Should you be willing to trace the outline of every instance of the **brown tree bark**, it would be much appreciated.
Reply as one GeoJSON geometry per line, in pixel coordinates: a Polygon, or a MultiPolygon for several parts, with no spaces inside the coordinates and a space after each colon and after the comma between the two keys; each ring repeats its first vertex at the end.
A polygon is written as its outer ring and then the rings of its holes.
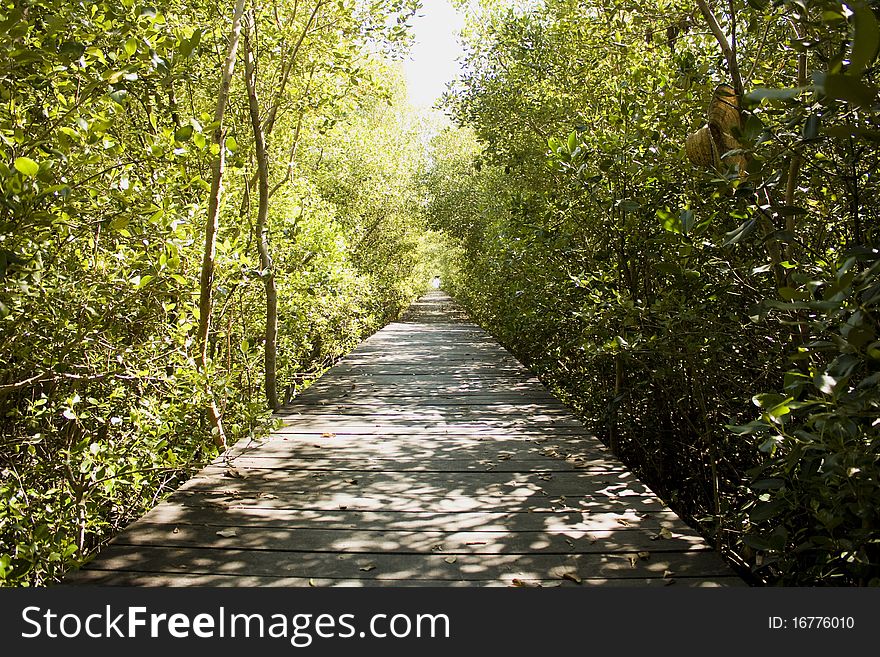
{"type": "MultiPolygon", "coordinates": [[[[207,372],[208,358],[207,353],[213,306],[213,285],[215,265],[217,232],[219,228],[219,215],[222,196],[222,182],[225,165],[225,132],[223,122],[241,34],[241,23],[246,0],[236,0],[233,13],[232,25],[228,40],[227,52],[221,75],[214,118],[215,128],[211,142],[220,148],[211,166],[212,178],[205,232],[205,243],[202,262],[200,280],[199,323],[197,335],[198,355],[198,364],[203,373],[207,372]]],[[[226,438],[221,415],[208,379],[206,377],[209,402],[208,413],[215,431],[215,442],[220,449],[226,449],[226,438]]]]}
{"type": "Polygon", "coordinates": [[[740,72],[736,55],[734,48],[735,47],[725,34],[719,23],[717,18],[705,0],[696,0],[697,5],[718,43],[724,57],[727,62],[733,88],[738,99],[742,98],[744,91],[744,86],[740,72]]]}
{"type": "Polygon", "coordinates": [[[245,77],[248,95],[249,112],[254,139],[257,168],[258,198],[258,211],[255,229],[266,296],[266,317],[264,354],[265,376],[264,383],[268,405],[273,411],[280,407],[277,391],[277,359],[278,303],[277,290],[268,236],[269,182],[269,160],[265,137],[260,117],[259,104],[256,87],[256,70],[254,55],[249,36],[245,34],[245,77]]]}

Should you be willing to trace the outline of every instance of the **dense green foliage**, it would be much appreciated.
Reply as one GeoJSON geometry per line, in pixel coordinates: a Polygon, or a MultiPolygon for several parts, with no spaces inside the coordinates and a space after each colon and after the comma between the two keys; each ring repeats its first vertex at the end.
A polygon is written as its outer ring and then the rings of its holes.
{"type": "Polygon", "coordinates": [[[756,580],[794,584],[880,584],[880,382],[878,216],[878,24],[876,3],[770,0],[693,3],[679,0],[495,2],[461,2],[468,10],[466,70],[445,100],[460,127],[435,139],[429,180],[431,219],[456,242],[448,285],[480,321],[550,382],[621,457],[756,580]],[[741,113],[722,143],[714,98],[721,83],[736,88],[742,79],[741,113]],[[689,161],[686,140],[709,121],[715,159],[698,166],[689,161]]]}
{"type": "Polygon", "coordinates": [[[212,161],[219,155],[212,124],[233,6],[174,1],[155,8],[130,1],[5,0],[0,6],[0,482],[0,584],[21,585],[51,583],[217,452],[205,408],[216,401],[230,442],[264,431],[271,424],[263,389],[264,282],[271,273],[277,286],[279,323],[278,380],[287,398],[362,338],[398,314],[429,280],[425,264],[431,245],[417,201],[416,181],[423,164],[421,125],[406,112],[401,75],[387,62],[406,46],[410,1],[290,0],[247,7],[241,32],[255,58],[256,84],[266,145],[271,159],[267,238],[274,260],[270,273],[257,255],[255,134],[249,121],[243,47],[238,50],[222,141],[226,162],[213,286],[214,304],[206,368],[199,368],[194,333],[199,321],[199,274],[212,161]]]}

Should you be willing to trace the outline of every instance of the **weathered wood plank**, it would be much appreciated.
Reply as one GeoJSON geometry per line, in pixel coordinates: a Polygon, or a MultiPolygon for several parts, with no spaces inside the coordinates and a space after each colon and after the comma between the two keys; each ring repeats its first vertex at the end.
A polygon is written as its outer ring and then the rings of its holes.
{"type": "Polygon", "coordinates": [[[515,554],[526,555],[538,551],[548,555],[649,552],[653,554],[711,549],[691,533],[669,533],[667,538],[657,538],[657,533],[644,529],[595,530],[566,528],[557,530],[509,531],[402,531],[368,530],[356,528],[318,528],[296,529],[239,523],[235,525],[140,523],[136,532],[127,532],[115,545],[195,548],[210,545],[214,548],[344,553],[449,554],[515,554]]]}
{"type": "Polygon", "coordinates": [[[345,405],[316,407],[312,406],[302,409],[279,411],[278,416],[286,419],[306,416],[339,415],[346,417],[358,417],[366,415],[377,419],[405,415],[416,421],[423,418],[452,419],[460,421],[469,418],[474,418],[494,420],[498,416],[509,416],[514,413],[524,418],[533,419],[544,418],[551,419],[558,418],[571,419],[571,411],[562,406],[554,407],[546,404],[529,409],[523,404],[490,404],[484,403],[459,404],[453,403],[437,404],[426,401],[417,406],[411,403],[397,404],[393,402],[385,402],[378,409],[374,405],[350,403],[345,405]]]}
{"type": "Polygon", "coordinates": [[[261,526],[291,529],[355,529],[393,531],[491,531],[508,532],[531,531],[627,531],[631,530],[646,531],[655,537],[664,528],[679,533],[692,535],[690,528],[670,510],[661,509],[641,514],[624,508],[618,512],[560,511],[530,511],[510,512],[488,511],[377,511],[297,509],[211,505],[192,505],[169,501],[156,507],[130,527],[134,530],[141,522],[156,524],[209,524],[219,526],[261,526]]]}
{"type": "Polygon", "coordinates": [[[366,340],[279,414],[284,426],[264,440],[243,440],[117,537],[90,565],[67,579],[72,583],[148,586],[571,586],[666,585],[727,586],[743,584],[708,544],[630,472],[531,373],[480,328],[463,320],[463,313],[442,293],[432,293],[413,306],[403,319],[366,340]]]}
{"type": "MultiPolygon", "coordinates": [[[[383,411],[388,412],[404,409],[408,411],[421,410],[444,412],[457,409],[470,410],[477,407],[496,412],[513,413],[520,411],[530,413],[541,409],[541,405],[536,404],[533,396],[494,398],[477,396],[416,397],[412,396],[404,397],[365,395],[361,398],[348,398],[343,402],[329,398],[309,398],[302,396],[297,398],[297,412],[303,412],[306,408],[315,407],[321,408],[336,405],[336,409],[341,412],[370,410],[380,404],[383,411]]],[[[549,410],[565,410],[563,405],[555,406],[548,396],[548,401],[542,403],[549,410]]]]}
{"type": "MultiPolygon", "coordinates": [[[[311,587],[428,587],[438,585],[435,580],[415,578],[400,580],[349,578],[309,578],[261,576],[251,575],[202,574],[89,570],[79,573],[78,583],[89,585],[109,585],[139,587],[311,587]]],[[[584,586],[619,587],[650,587],[665,586],[714,588],[719,587],[742,586],[744,582],[739,577],[673,576],[666,578],[594,578],[582,579],[580,585],[568,579],[538,579],[530,577],[517,577],[509,572],[496,580],[472,580],[466,579],[444,582],[444,586],[455,587],[516,587],[520,586],[548,588],[584,586]]]]}
{"type": "Polygon", "coordinates": [[[371,423],[367,420],[353,421],[337,421],[319,417],[309,420],[290,420],[275,435],[287,434],[326,433],[334,436],[351,435],[384,436],[404,436],[416,440],[420,437],[442,437],[453,438],[482,437],[487,440],[492,439],[516,439],[525,440],[529,438],[575,436],[593,436],[587,429],[574,423],[531,422],[523,421],[476,423],[433,422],[429,417],[419,422],[404,420],[396,423],[392,420],[371,423]]]}
{"type": "Polygon", "coordinates": [[[545,579],[568,573],[580,578],[615,577],[663,578],[664,574],[718,577],[729,576],[730,571],[713,552],[699,551],[652,553],[646,559],[635,553],[548,554],[538,551],[527,554],[464,554],[454,556],[441,554],[361,553],[357,554],[275,550],[250,550],[194,547],[188,548],[132,546],[117,544],[104,549],[101,560],[93,564],[94,569],[180,573],[229,574],[315,578],[349,578],[403,580],[415,577],[441,582],[460,579],[481,580],[498,579],[504,575],[545,579]]]}
{"type": "MultiPolygon", "coordinates": [[[[478,472],[488,471],[510,473],[523,473],[528,472],[549,473],[574,471],[597,472],[622,472],[626,470],[618,463],[605,459],[571,461],[544,457],[513,459],[508,455],[493,454],[489,457],[476,460],[453,459],[442,457],[430,460],[420,460],[376,457],[370,459],[344,457],[328,458],[295,456],[285,454],[281,456],[262,455],[258,450],[235,458],[235,467],[240,470],[261,469],[270,469],[290,471],[320,471],[337,472],[352,476],[364,472],[478,472]]],[[[222,461],[216,465],[225,465],[222,461]]]]}
{"type": "Polygon", "coordinates": [[[463,472],[425,472],[421,471],[393,472],[385,471],[356,473],[332,471],[296,471],[260,468],[232,470],[221,466],[208,466],[179,489],[192,491],[225,489],[246,493],[258,493],[270,490],[279,495],[304,489],[310,492],[356,492],[360,495],[379,494],[424,495],[437,495],[445,491],[454,491],[457,496],[484,496],[488,494],[503,496],[529,494],[547,496],[597,496],[620,497],[639,496],[654,497],[654,493],[627,471],[597,473],[576,471],[507,473],[491,470],[463,472]]]}
{"type": "Polygon", "coordinates": [[[307,434],[280,434],[271,440],[249,442],[236,448],[230,453],[234,456],[245,454],[252,455],[258,449],[262,456],[327,457],[334,455],[350,458],[394,458],[402,460],[419,460],[437,458],[449,458],[478,461],[483,459],[494,460],[535,458],[541,456],[563,459],[609,460],[607,453],[599,449],[592,443],[573,440],[569,444],[540,443],[514,438],[509,439],[489,436],[454,436],[432,437],[419,443],[394,441],[386,437],[367,434],[325,436],[318,432],[307,434]]]}
{"type": "Polygon", "coordinates": [[[440,491],[429,492],[425,491],[400,493],[396,491],[389,493],[368,492],[314,491],[306,488],[268,493],[238,490],[232,487],[199,490],[180,490],[174,499],[189,504],[212,504],[225,508],[256,507],[286,509],[400,511],[475,511],[490,508],[506,512],[542,512],[585,511],[622,512],[631,510],[639,514],[666,509],[661,499],[651,496],[616,496],[570,495],[553,497],[528,490],[502,495],[495,491],[484,494],[462,495],[440,491]]]}

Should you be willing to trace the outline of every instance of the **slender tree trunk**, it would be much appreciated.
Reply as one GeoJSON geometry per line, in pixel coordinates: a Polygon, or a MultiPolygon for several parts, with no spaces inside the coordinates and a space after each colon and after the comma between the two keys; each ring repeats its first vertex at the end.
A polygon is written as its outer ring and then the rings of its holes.
{"type": "Polygon", "coordinates": [[[259,104],[256,87],[256,75],[254,55],[248,35],[245,34],[245,74],[249,105],[249,109],[256,150],[258,193],[258,213],[255,229],[266,296],[266,314],[264,355],[265,363],[265,391],[269,407],[276,411],[280,406],[277,393],[277,361],[278,305],[276,284],[268,237],[269,179],[269,161],[264,132],[260,119],[259,104]]]}
{"type": "Polygon", "coordinates": [[[727,62],[733,88],[738,99],[742,98],[744,91],[744,86],[739,69],[735,48],[735,41],[732,43],[725,34],[719,23],[717,18],[705,0],[696,0],[697,5],[718,43],[724,57],[727,62]]]}
{"type": "MultiPolygon", "coordinates": [[[[202,263],[200,281],[199,323],[197,337],[197,343],[199,348],[198,363],[201,370],[206,373],[208,358],[207,353],[213,303],[213,284],[215,264],[217,234],[219,227],[219,214],[222,195],[222,181],[225,165],[225,134],[223,122],[240,39],[242,16],[244,12],[245,0],[236,0],[231,29],[228,40],[227,54],[221,74],[214,120],[216,125],[212,141],[220,149],[211,166],[212,179],[205,233],[205,244],[202,263]]],[[[215,430],[215,442],[219,448],[226,449],[226,438],[221,416],[215,400],[213,390],[208,382],[209,415],[215,430]]]]}
{"type": "MultiPolygon", "coordinates": [[[[785,206],[794,206],[796,199],[797,183],[803,163],[803,145],[795,146],[789,165],[786,188],[785,201],[785,206]]],[[[798,63],[797,84],[801,87],[806,86],[808,74],[807,68],[808,64],[807,55],[804,51],[798,55],[798,63]]],[[[797,228],[797,215],[789,214],[786,219],[786,230],[794,236],[797,228]]],[[[791,260],[794,256],[793,251],[794,244],[792,239],[787,245],[785,255],[787,260],[791,260]]],[[[797,26],[793,25],[796,36],[801,39],[801,33],[797,26]]]]}

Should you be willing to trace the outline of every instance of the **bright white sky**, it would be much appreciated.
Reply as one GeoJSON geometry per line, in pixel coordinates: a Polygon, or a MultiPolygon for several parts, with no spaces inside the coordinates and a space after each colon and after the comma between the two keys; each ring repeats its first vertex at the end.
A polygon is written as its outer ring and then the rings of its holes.
{"type": "Polygon", "coordinates": [[[410,102],[414,105],[430,108],[445,90],[446,83],[454,78],[458,71],[458,65],[455,60],[461,55],[461,49],[456,40],[456,34],[463,24],[463,19],[455,11],[447,0],[423,0],[423,8],[413,22],[415,37],[415,43],[409,58],[404,64],[410,102]]]}

